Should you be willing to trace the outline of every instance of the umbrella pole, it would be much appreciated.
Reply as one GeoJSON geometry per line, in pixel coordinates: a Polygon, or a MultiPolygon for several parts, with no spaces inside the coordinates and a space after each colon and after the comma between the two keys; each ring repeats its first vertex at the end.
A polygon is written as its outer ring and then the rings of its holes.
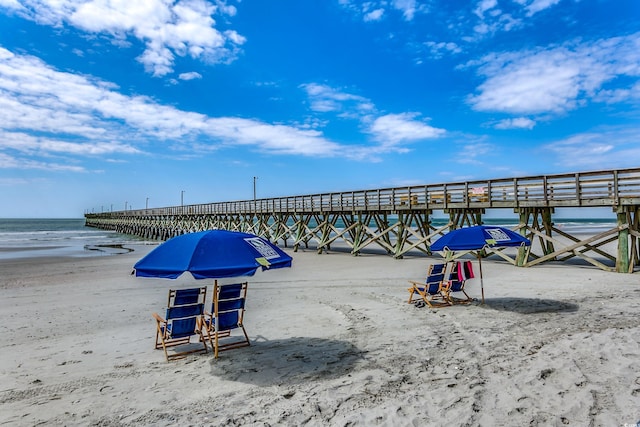
{"type": "Polygon", "coordinates": [[[480,275],[481,283],[482,305],[483,304],[484,306],[485,302],[484,292],[483,283],[483,276],[482,269],[481,256],[478,252],[478,259],[480,275]]]}

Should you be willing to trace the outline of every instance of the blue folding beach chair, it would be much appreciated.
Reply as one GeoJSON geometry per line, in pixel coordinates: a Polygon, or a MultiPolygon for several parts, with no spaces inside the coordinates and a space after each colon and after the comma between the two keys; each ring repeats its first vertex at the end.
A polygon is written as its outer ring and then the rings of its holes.
{"type": "Polygon", "coordinates": [[[448,282],[445,279],[447,264],[436,264],[430,265],[424,282],[409,281],[413,286],[407,290],[410,292],[408,303],[422,302],[426,303],[429,307],[440,307],[452,305],[448,298],[447,291],[448,282]],[[416,294],[419,298],[413,299],[416,294]]]}
{"type": "Polygon", "coordinates": [[[467,304],[474,300],[466,293],[465,289],[466,277],[473,277],[472,265],[470,261],[460,261],[458,262],[453,262],[453,266],[450,273],[448,283],[446,290],[447,297],[450,302],[454,304],[467,304]],[[451,293],[462,293],[465,297],[453,297],[451,293]],[[462,275],[458,273],[462,269],[466,269],[467,273],[462,275]]]}
{"type": "Polygon", "coordinates": [[[250,341],[243,324],[248,283],[244,283],[221,285],[216,281],[214,287],[213,301],[210,313],[205,313],[204,321],[207,335],[214,352],[214,357],[218,358],[218,352],[250,345],[250,341]],[[241,329],[244,337],[231,337],[233,329],[241,329]]]}
{"type": "Polygon", "coordinates": [[[202,331],[204,307],[206,296],[206,287],[187,289],[169,290],[166,314],[164,319],[156,313],[152,314],[156,321],[157,328],[155,345],[155,349],[163,348],[167,362],[168,361],[184,357],[188,354],[198,352],[207,353],[208,349],[202,331]],[[202,346],[190,344],[191,336],[198,336],[202,346]],[[168,352],[168,348],[182,346],[186,347],[181,351],[168,352]]]}

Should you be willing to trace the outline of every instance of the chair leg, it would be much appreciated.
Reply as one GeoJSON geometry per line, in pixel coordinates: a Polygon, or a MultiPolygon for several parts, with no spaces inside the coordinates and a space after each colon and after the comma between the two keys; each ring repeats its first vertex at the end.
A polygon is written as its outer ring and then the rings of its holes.
{"type": "Polygon", "coordinates": [[[452,297],[453,300],[458,303],[465,304],[469,303],[474,300],[468,295],[464,289],[461,289],[463,290],[459,290],[465,295],[466,298],[465,299],[459,298],[454,298],[452,297]]]}
{"type": "Polygon", "coordinates": [[[204,347],[204,354],[208,353],[208,350],[205,338],[204,339],[203,328],[206,330],[203,319],[198,319],[197,323],[198,331],[200,342],[202,342],[204,347]]]}
{"type": "Polygon", "coordinates": [[[239,337],[232,337],[230,330],[220,331],[214,331],[213,336],[213,340],[212,345],[214,353],[214,358],[218,358],[219,353],[223,351],[234,349],[251,345],[250,340],[246,331],[246,330],[242,324],[237,327],[241,328],[244,336],[244,340],[240,340],[236,339],[231,342],[220,342],[220,338],[241,338],[239,337]]]}
{"type": "Polygon", "coordinates": [[[474,300],[470,297],[463,288],[463,289],[456,290],[456,292],[461,292],[464,294],[465,298],[461,298],[453,297],[449,292],[448,296],[450,300],[453,304],[467,304],[474,300]]]}
{"type": "Polygon", "coordinates": [[[422,295],[423,299],[431,309],[432,308],[444,307],[453,305],[449,298],[447,294],[444,291],[437,294],[432,295],[430,299],[428,294],[422,295]]]}
{"type": "Polygon", "coordinates": [[[160,349],[165,348],[165,353],[166,351],[164,339],[164,332],[160,323],[158,322],[157,324],[155,342],[155,349],[160,349]]]}
{"type": "Polygon", "coordinates": [[[411,293],[410,294],[408,301],[408,304],[411,304],[413,302],[413,298],[415,291],[415,289],[414,288],[410,288],[407,290],[411,293]]]}
{"type": "MultiPolygon", "coordinates": [[[[166,361],[168,362],[170,361],[170,357],[168,353],[166,344],[165,340],[164,335],[160,335],[161,343],[161,348],[163,349],[166,361]]],[[[158,348],[157,346],[156,348],[158,348]]]]}
{"type": "Polygon", "coordinates": [[[166,331],[166,322],[163,329],[162,323],[155,313],[153,315],[156,320],[156,326],[155,349],[163,349],[166,361],[169,363],[170,357],[167,351],[167,346],[165,340],[164,332],[166,331]]]}
{"type": "Polygon", "coordinates": [[[247,345],[249,346],[251,345],[250,342],[248,335],[243,325],[241,325],[242,330],[246,340],[247,345]]]}
{"type": "Polygon", "coordinates": [[[217,331],[215,331],[214,334],[214,358],[218,359],[219,349],[219,335],[217,331]]]}

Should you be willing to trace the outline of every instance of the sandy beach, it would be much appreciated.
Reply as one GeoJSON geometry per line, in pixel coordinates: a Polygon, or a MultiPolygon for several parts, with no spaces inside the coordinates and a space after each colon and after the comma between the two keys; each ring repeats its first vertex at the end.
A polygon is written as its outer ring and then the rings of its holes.
{"type": "MultiPolygon", "coordinates": [[[[434,309],[407,304],[409,280],[423,280],[427,266],[439,258],[418,256],[399,259],[367,253],[357,257],[337,252],[318,255],[312,250],[293,252],[293,268],[257,273],[250,281],[245,324],[253,345],[222,353],[218,360],[210,353],[167,363],[161,350],[153,350],[155,324],[150,313],[164,311],[168,289],[207,284],[209,300],[213,281],[196,281],[187,274],[175,281],[132,277],[132,265],[153,247],[140,245],[128,254],[82,258],[36,258],[1,261],[0,343],[0,425],[176,426],[180,425],[439,426],[631,426],[640,421],[640,280],[638,274],[618,274],[578,265],[552,264],[520,269],[493,258],[483,261],[485,303],[434,309]]],[[[481,298],[478,278],[469,281],[466,289],[474,298],[481,298]]]]}

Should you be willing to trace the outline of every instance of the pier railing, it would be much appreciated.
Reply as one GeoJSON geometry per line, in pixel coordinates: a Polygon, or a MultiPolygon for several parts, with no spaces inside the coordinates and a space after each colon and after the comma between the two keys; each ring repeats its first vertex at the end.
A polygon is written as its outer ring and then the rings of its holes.
{"type": "MultiPolygon", "coordinates": [[[[640,168],[626,169],[473,181],[341,192],[223,202],[108,212],[106,216],[119,215],[133,216],[164,215],[241,214],[264,213],[388,211],[397,212],[404,210],[427,210],[541,207],[612,207],[630,205],[640,205],[640,168]]],[[[103,212],[87,214],[87,217],[104,216],[103,212]]]]}

